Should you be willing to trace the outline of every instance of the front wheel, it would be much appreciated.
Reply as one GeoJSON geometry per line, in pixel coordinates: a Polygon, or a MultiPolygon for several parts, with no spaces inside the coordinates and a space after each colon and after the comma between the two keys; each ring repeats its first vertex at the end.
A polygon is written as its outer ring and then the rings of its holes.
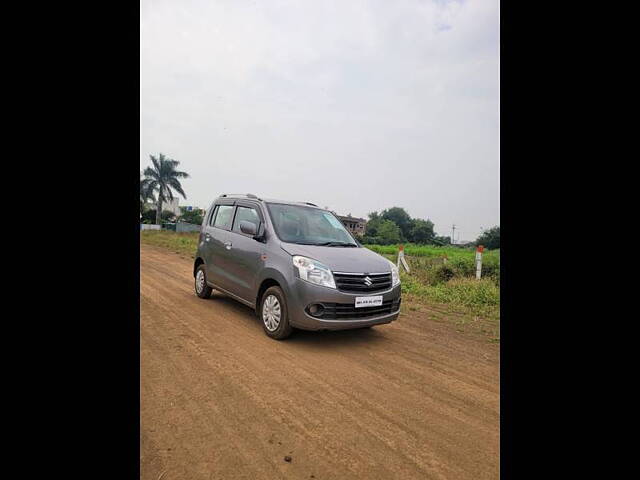
{"type": "Polygon", "coordinates": [[[206,299],[210,297],[212,292],[212,288],[207,285],[206,280],[205,266],[202,264],[197,267],[195,278],[195,290],[196,294],[199,298],[206,299]]]}
{"type": "Polygon", "coordinates": [[[259,316],[262,321],[264,332],[270,337],[279,340],[285,339],[291,334],[293,329],[290,325],[288,319],[288,311],[283,291],[278,286],[274,286],[267,289],[263,294],[260,305],[259,316]]]}

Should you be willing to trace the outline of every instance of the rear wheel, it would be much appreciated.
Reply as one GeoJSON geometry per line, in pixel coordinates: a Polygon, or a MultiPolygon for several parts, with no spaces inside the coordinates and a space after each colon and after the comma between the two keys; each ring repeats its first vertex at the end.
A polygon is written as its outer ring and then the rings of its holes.
{"type": "Polygon", "coordinates": [[[205,271],[204,264],[202,264],[197,267],[195,278],[195,291],[197,296],[201,298],[205,299],[209,298],[212,292],[212,288],[207,285],[206,280],[206,275],[205,271]]]}
{"type": "Polygon", "coordinates": [[[287,338],[291,334],[293,329],[290,325],[288,319],[288,311],[283,291],[278,286],[274,286],[267,289],[264,293],[261,300],[259,312],[259,318],[261,319],[265,333],[270,337],[279,340],[287,338]]]}

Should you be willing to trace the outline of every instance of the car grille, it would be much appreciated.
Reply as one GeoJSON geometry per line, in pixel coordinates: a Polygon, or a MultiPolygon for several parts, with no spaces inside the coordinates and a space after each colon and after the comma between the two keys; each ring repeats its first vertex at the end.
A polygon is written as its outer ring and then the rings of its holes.
{"type": "Polygon", "coordinates": [[[371,293],[391,289],[392,281],[391,273],[379,273],[375,274],[355,273],[333,273],[337,289],[344,292],[357,293],[371,293]]]}
{"type": "Polygon", "coordinates": [[[400,309],[401,298],[394,300],[388,300],[383,302],[381,306],[355,308],[353,303],[346,304],[342,303],[322,303],[324,309],[321,315],[315,315],[316,318],[324,319],[337,320],[344,319],[344,320],[365,318],[370,317],[375,317],[396,312],[400,309]]]}

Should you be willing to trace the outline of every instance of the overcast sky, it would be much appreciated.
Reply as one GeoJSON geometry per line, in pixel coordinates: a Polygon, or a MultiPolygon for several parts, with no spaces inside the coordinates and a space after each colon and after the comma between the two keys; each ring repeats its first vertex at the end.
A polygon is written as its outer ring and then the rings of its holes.
{"type": "Polygon", "coordinates": [[[188,198],[179,204],[206,207],[221,193],[253,193],[262,197],[314,202],[343,214],[365,217],[369,212],[395,206],[405,207],[411,216],[433,220],[437,234],[449,235],[454,222],[462,240],[474,240],[482,228],[499,224],[499,4],[497,0],[438,1],[425,0],[249,1],[141,0],[141,87],[140,168],[150,165],[149,155],[162,153],[181,162],[180,167],[192,176],[182,183],[188,198]]]}

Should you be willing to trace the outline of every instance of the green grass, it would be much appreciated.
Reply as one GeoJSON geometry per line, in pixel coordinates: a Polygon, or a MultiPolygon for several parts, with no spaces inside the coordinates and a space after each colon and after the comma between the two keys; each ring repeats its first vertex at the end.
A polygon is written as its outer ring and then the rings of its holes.
{"type": "MultiPolygon", "coordinates": [[[[500,301],[499,256],[487,259],[483,256],[482,280],[475,280],[475,254],[470,258],[461,258],[449,259],[445,266],[441,258],[421,256],[411,256],[404,254],[411,270],[410,274],[401,269],[402,291],[410,304],[444,305],[448,311],[467,316],[480,316],[488,320],[494,333],[499,329],[500,307],[500,301]]],[[[387,258],[395,263],[397,259],[397,250],[395,254],[382,254],[387,258]]]]}
{"type": "MultiPolygon", "coordinates": [[[[469,259],[473,260],[475,257],[475,248],[444,247],[429,245],[424,245],[404,244],[405,255],[409,256],[442,258],[446,255],[449,260],[460,259],[469,259]]],[[[398,251],[398,245],[364,245],[368,248],[376,253],[397,255],[398,251]]],[[[494,250],[485,250],[483,254],[483,262],[486,260],[490,261],[499,260],[500,249],[494,250]]]]}
{"type": "MultiPolygon", "coordinates": [[[[468,278],[475,277],[476,266],[475,259],[475,249],[465,249],[454,247],[442,247],[427,245],[418,245],[406,244],[405,249],[405,255],[412,271],[417,276],[424,282],[430,284],[438,283],[453,278],[468,278]]],[[[482,278],[487,278],[493,280],[497,286],[500,280],[500,249],[483,252],[482,259],[482,278]]],[[[385,246],[375,245],[365,245],[371,250],[381,254],[395,262],[398,254],[398,246],[394,245],[385,246]]]]}
{"type": "Polygon", "coordinates": [[[162,230],[156,231],[150,230],[140,231],[140,239],[141,243],[159,246],[174,252],[194,258],[196,253],[199,233],[195,232],[182,233],[178,233],[171,231],[162,230]]]}
{"type": "Polygon", "coordinates": [[[459,332],[474,331],[484,336],[491,343],[500,343],[500,287],[491,279],[484,279],[478,280],[474,278],[462,277],[434,283],[426,283],[420,279],[420,273],[413,269],[411,275],[401,271],[403,299],[403,311],[407,313],[418,310],[424,310],[420,306],[424,307],[430,318],[435,321],[454,324],[459,332]]]}
{"type": "Polygon", "coordinates": [[[499,316],[500,296],[500,289],[492,280],[488,279],[477,280],[473,278],[454,278],[445,282],[431,284],[423,283],[413,275],[401,273],[403,295],[407,295],[415,301],[450,305],[455,308],[457,313],[478,315],[497,320],[499,316]]]}

